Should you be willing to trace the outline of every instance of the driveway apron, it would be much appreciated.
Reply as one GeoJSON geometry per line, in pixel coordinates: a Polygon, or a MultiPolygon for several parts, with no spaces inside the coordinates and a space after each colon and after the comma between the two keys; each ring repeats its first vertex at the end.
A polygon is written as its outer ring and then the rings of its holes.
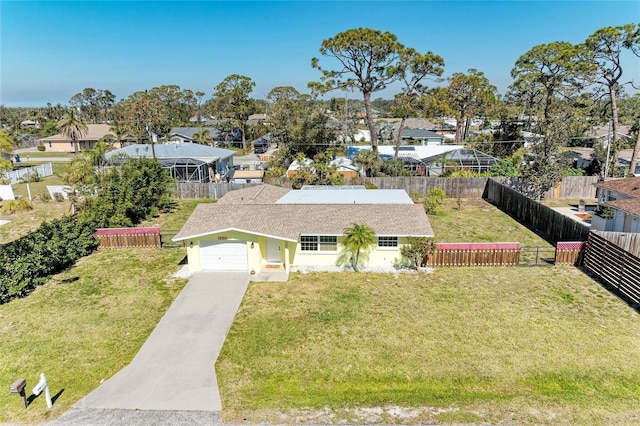
{"type": "Polygon", "coordinates": [[[199,411],[220,411],[222,407],[214,367],[216,360],[248,285],[249,279],[247,273],[199,273],[193,276],[168,310],[130,364],[73,406],[79,409],[109,409],[199,411]]]}

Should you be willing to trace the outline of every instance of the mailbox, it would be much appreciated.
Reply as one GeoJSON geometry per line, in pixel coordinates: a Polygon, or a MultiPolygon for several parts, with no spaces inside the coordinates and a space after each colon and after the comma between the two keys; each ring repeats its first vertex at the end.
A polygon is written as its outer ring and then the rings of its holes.
{"type": "Polygon", "coordinates": [[[18,378],[9,388],[9,392],[12,394],[16,394],[20,395],[22,402],[23,408],[26,409],[28,405],[25,392],[26,384],[26,379],[22,378],[18,378]]]}
{"type": "Polygon", "coordinates": [[[23,393],[26,386],[26,379],[22,378],[19,378],[10,386],[9,391],[12,394],[18,394],[23,393]]]}

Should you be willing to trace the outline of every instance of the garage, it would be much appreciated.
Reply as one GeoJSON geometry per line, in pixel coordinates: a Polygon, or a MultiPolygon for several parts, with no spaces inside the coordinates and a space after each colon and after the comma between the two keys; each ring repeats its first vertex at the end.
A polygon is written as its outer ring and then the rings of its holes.
{"type": "Polygon", "coordinates": [[[229,242],[207,241],[202,241],[200,247],[200,257],[201,267],[203,271],[248,271],[247,247],[245,242],[229,242]]]}

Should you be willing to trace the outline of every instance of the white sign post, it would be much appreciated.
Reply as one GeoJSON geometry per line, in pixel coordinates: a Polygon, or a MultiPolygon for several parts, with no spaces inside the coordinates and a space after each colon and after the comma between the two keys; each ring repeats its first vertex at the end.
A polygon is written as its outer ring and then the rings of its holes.
{"type": "Polygon", "coordinates": [[[44,373],[40,373],[40,380],[33,389],[32,393],[37,396],[44,390],[45,394],[45,398],[48,410],[52,408],[52,403],[50,394],[47,382],[44,373]]]}

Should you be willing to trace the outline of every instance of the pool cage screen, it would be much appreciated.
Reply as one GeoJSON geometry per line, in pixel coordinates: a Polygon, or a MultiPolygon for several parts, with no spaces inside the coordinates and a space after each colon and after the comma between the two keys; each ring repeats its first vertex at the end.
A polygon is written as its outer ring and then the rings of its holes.
{"type": "Polygon", "coordinates": [[[207,183],[212,181],[212,173],[215,174],[214,165],[200,160],[185,158],[180,158],[178,159],[159,159],[164,168],[168,169],[172,178],[174,178],[179,182],[203,182],[207,183]]]}

